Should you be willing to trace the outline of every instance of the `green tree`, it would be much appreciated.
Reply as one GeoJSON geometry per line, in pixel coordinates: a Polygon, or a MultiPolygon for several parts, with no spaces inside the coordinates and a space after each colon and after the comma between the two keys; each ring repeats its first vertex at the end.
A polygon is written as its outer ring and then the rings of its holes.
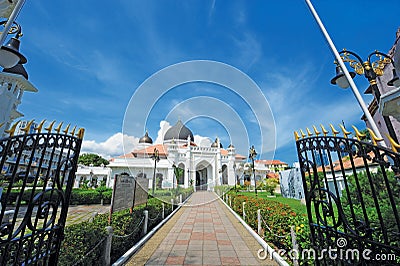
{"type": "Polygon", "coordinates": [[[90,153],[87,153],[80,155],[78,159],[78,164],[82,164],[87,166],[91,165],[95,166],[108,165],[109,163],[109,161],[100,156],[96,154],[90,153]]]}

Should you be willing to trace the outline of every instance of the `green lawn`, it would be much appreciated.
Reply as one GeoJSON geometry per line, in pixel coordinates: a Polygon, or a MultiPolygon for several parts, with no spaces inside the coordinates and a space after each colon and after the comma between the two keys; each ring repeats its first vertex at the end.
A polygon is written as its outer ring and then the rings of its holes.
{"type": "MultiPolygon", "coordinates": [[[[280,195],[281,194],[276,194],[275,193],[276,197],[268,197],[270,194],[266,192],[258,192],[257,197],[273,201],[275,201],[289,205],[296,213],[301,214],[305,214],[307,213],[306,206],[302,204],[301,204],[300,200],[289,198],[285,198],[280,195]]],[[[244,195],[250,197],[256,197],[254,192],[238,192],[238,194],[244,195]]]]}

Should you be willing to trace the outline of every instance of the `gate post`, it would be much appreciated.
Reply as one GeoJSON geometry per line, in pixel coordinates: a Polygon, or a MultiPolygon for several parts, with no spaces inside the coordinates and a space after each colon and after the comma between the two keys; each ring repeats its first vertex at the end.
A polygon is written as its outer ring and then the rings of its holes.
{"type": "Polygon", "coordinates": [[[258,235],[261,235],[261,229],[262,231],[261,224],[261,218],[262,220],[261,214],[261,210],[259,209],[258,208],[257,213],[258,228],[257,231],[258,235]]]}
{"type": "Polygon", "coordinates": [[[165,217],[165,205],[166,204],[162,203],[162,219],[166,218],[165,217]]]}

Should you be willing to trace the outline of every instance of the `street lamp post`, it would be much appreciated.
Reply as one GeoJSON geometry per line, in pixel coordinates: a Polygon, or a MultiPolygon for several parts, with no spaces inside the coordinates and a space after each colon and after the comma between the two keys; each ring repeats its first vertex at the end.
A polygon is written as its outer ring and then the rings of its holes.
{"type": "Polygon", "coordinates": [[[155,189],[156,173],[157,162],[160,160],[159,153],[158,149],[156,148],[154,148],[154,152],[152,156],[151,157],[154,161],[154,170],[153,174],[152,191],[154,197],[155,189]]]}
{"type": "Polygon", "coordinates": [[[251,159],[252,163],[252,168],[254,179],[255,189],[255,193],[257,197],[257,186],[256,182],[255,169],[254,160],[257,155],[257,153],[254,147],[254,146],[253,144],[249,151],[249,158],[251,159]]]}
{"type": "MultiPolygon", "coordinates": [[[[351,68],[355,69],[355,73],[350,71],[350,75],[353,79],[357,74],[362,75],[368,80],[373,94],[377,101],[378,106],[379,104],[381,94],[377,85],[376,78],[383,75],[385,66],[389,64],[393,64],[393,78],[386,85],[391,86],[400,87],[400,80],[397,74],[395,69],[393,60],[387,55],[381,52],[377,51],[372,52],[364,63],[359,55],[353,52],[344,49],[343,51],[339,52],[343,61],[344,62],[348,62],[351,68]],[[374,56],[378,60],[371,61],[374,56]]],[[[342,88],[346,88],[350,85],[340,66],[335,61],[336,65],[336,75],[331,81],[332,84],[337,85],[342,88]]],[[[393,140],[398,141],[395,131],[389,117],[385,115],[383,115],[384,120],[390,136],[393,140]]]]}

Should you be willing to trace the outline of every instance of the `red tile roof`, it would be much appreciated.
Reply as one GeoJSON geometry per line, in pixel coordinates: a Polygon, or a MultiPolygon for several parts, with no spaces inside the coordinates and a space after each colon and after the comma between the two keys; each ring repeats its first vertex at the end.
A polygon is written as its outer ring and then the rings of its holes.
{"type": "Polygon", "coordinates": [[[256,163],[271,165],[286,165],[288,164],[279,160],[255,160],[256,163]]]}

